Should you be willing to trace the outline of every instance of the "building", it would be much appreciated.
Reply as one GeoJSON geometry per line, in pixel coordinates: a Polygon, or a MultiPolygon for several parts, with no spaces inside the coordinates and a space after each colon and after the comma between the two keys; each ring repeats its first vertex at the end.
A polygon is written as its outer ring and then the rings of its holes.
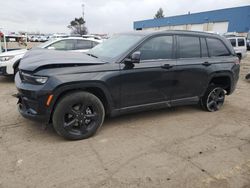
{"type": "Polygon", "coordinates": [[[138,21],[134,21],[134,30],[167,30],[171,29],[180,30],[184,30],[205,31],[214,32],[222,34],[228,32],[235,32],[243,34],[249,33],[250,29],[250,6],[242,6],[244,7],[239,7],[223,9],[204,12],[181,15],[161,18],[157,19],[153,19],[138,21]]]}

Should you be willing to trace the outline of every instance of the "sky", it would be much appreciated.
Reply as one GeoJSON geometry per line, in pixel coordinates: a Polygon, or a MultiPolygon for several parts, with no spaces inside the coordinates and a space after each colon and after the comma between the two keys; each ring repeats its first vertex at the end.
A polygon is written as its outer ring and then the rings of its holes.
{"type": "Polygon", "coordinates": [[[133,22],[135,21],[149,19],[153,18],[155,14],[160,7],[163,8],[165,16],[172,16],[186,14],[190,11],[192,13],[227,8],[241,6],[250,5],[250,0],[169,0],[1,0],[0,5],[0,31],[2,27],[6,31],[23,31],[49,33],[69,33],[70,31],[67,27],[73,18],[82,16],[82,5],[84,2],[85,12],[84,16],[89,33],[105,33],[109,34],[129,31],[133,30],[133,22]]]}

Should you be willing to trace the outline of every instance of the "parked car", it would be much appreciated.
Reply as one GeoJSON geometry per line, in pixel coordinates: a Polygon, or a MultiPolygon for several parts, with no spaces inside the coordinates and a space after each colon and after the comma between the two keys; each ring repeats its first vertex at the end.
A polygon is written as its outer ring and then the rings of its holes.
{"type": "Polygon", "coordinates": [[[84,54],[76,53],[65,53],[60,51],[38,50],[31,51],[25,55],[20,64],[20,73],[16,74],[15,81],[18,92],[18,108],[23,117],[47,123],[52,123],[58,134],[68,139],[85,139],[95,134],[98,129],[102,126],[105,116],[113,116],[136,111],[190,104],[200,104],[203,109],[210,112],[218,111],[223,105],[226,95],[230,95],[234,90],[239,77],[239,60],[228,40],[218,35],[200,32],[182,31],[165,31],[152,33],[136,32],[116,35],[84,54]]]}
{"type": "Polygon", "coordinates": [[[247,46],[246,39],[245,37],[241,37],[237,36],[235,37],[231,37],[227,38],[231,43],[231,44],[233,47],[235,51],[235,52],[239,58],[240,60],[246,57],[247,55],[247,46]]]}
{"type": "MultiPolygon", "coordinates": [[[[52,50],[75,51],[73,52],[86,52],[93,47],[102,42],[103,41],[92,39],[84,39],[81,37],[69,37],[67,38],[59,38],[45,42],[36,47],[37,48],[46,48],[52,50]]],[[[27,51],[26,49],[21,49],[23,50],[14,50],[10,52],[5,52],[0,54],[0,76],[2,75],[7,76],[15,74],[17,72],[19,63],[21,59],[27,51]]]]}
{"type": "Polygon", "coordinates": [[[48,36],[45,36],[43,35],[38,37],[38,42],[44,42],[48,41],[48,36]]]}

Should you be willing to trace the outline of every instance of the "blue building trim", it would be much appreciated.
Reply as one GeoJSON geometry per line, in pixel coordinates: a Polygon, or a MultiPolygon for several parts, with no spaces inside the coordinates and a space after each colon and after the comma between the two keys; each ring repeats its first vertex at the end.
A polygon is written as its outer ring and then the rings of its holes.
{"type": "Polygon", "coordinates": [[[179,25],[192,24],[199,24],[211,22],[222,22],[229,21],[228,32],[248,32],[250,29],[250,6],[242,6],[244,7],[239,7],[223,9],[197,13],[183,15],[168,17],[157,19],[152,19],[140,21],[135,21],[134,24],[134,29],[150,28],[154,27],[171,26],[179,25]]]}

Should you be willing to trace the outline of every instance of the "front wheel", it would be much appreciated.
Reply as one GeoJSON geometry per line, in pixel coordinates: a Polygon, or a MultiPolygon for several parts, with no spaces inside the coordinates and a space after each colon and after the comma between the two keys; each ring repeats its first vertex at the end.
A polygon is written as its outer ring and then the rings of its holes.
{"type": "Polygon", "coordinates": [[[219,86],[211,85],[213,86],[209,86],[204,96],[202,97],[200,102],[203,109],[210,112],[218,111],[223,106],[225,98],[225,90],[219,86]]]}
{"type": "Polygon", "coordinates": [[[53,121],[53,125],[57,133],[65,138],[73,140],[77,140],[84,139],[88,138],[94,135],[98,129],[102,125],[104,120],[105,112],[102,102],[94,95],[90,93],[86,92],[76,92],[67,95],[60,100],[56,106],[52,119],[53,121]]]}

